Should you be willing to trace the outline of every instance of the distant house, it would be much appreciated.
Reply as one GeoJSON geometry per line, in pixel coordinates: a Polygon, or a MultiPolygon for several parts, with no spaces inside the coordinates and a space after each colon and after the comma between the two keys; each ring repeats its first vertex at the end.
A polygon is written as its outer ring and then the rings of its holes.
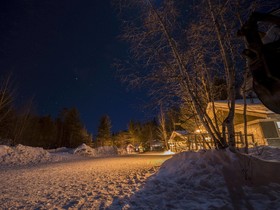
{"type": "MultiPolygon", "coordinates": [[[[267,108],[257,99],[251,99],[246,101],[247,105],[246,113],[247,121],[247,132],[249,135],[249,143],[252,145],[263,145],[280,146],[280,115],[273,112],[267,108]]],[[[242,137],[244,134],[244,115],[243,117],[244,105],[243,100],[236,100],[234,122],[235,128],[235,132],[241,134],[239,139],[242,143],[243,140],[242,137]]],[[[228,106],[227,101],[215,101],[215,112],[221,123],[226,116],[227,116],[228,112],[228,106]]],[[[213,108],[210,102],[207,107],[207,112],[212,118],[213,116],[212,112],[213,108]]]]}
{"type": "Polygon", "coordinates": [[[185,130],[175,130],[177,131],[173,131],[169,139],[168,143],[171,151],[174,152],[179,152],[183,151],[192,150],[196,151],[202,149],[208,148],[210,147],[206,144],[211,144],[213,147],[213,143],[207,133],[190,133],[185,130]]]}
{"type": "Polygon", "coordinates": [[[168,142],[170,150],[173,152],[178,152],[186,150],[188,150],[187,140],[187,136],[186,135],[188,134],[187,131],[183,130],[175,130],[177,131],[173,131],[170,137],[168,142]]]}

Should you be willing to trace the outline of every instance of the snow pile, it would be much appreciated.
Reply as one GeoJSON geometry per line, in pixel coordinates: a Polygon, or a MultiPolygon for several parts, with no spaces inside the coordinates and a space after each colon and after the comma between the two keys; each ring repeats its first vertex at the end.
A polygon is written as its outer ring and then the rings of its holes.
{"type": "Polygon", "coordinates": [[[12,153],[13,151],[13,149],[8,146],[4,145],[0,145],[0,156],[1,158],[7,155],[8,154],[12,153]]]}
{"type": "Polygon", "coordinates": [[[280,148],[268,146],[257,146],[259,147],[250,148],[249,153],[254,156],[261,159],[266,160],[271,160],[280,161],[280,148]]]}
{"type": "Polygon", "coordinates": [[[78,155],[92,157],[98,157],[109,156],[113,156],[118,155],[118,151],[117,147],[107,146],[99,147],[95,149],[85,144],[83,144],[76,148],[73,153],[78,155]]]}
{"type": "Polygon", "coordinates": [[[280,163],[265,161],[246,155],[232,153],[228,150],[224,151],[210,150],[209,151],[189,152],[180,153],[165,162],[161,167],[157,174],[150,178],[142,190],[138,191],[131,197],[124,201],[123,209],[224,209],[275,209],[279,208],[280,198],[279,194],[280,192],[280,163]]]}
{"type": "Polygon", "coordinates": [[[118,150],[116,147],[112,147],[106,146],[95,149],[85,144],[80,145],[80,146],[73,150],[65,147],[55,149],[47,150],[42,149],[44,148],[24,146],[19,144],[15,147],[11,147],[4,145],[0,145],[0,164],[5,165],[22,165],[42,163],[49,162],[54,162],[78,159],[81,157],[92,157],[113,156],[118,155],[118,150]]]}
{"type": "Polygon", "coordinates": [[[118,155],[118,151],[117,147],[109,146],[105,146],[101,147],[98,147],[97,149],[99,157],[100,156],[114,156],[118,155]]]}
{"type": "Polygon", "coordinates": [[[127,155],[128,153],[126,149],[127,148],[118,148],[117,151],[118,149],[118,154],[121,155],[127,155]]]}
{"type": "Polygon", "coordinates": [[[47,150],[51,153],[71,153],[72,151],[72,149],[65,147],[58,147],[60,148],[52,149],[47,150]]]}
{"type": "Polygon", "coordinates": [[[85,144],[83,144],[81,145],[75,149],[73,153],[78,155],[85,156],[96,157],[97,155],[97,151],[89,146],[85,144]]]}
{"type": "Polygon", "coordinates": [[[47,151],[42,148],[38,148],[26,146],[20,144],[15,147],[11,147],[3,145],[0,145],[0,163],[6,165],[10,164],[15,165],[19,165],[34,164],[42,162],[47,162],[51,160],[51,155],[47,151]]]}

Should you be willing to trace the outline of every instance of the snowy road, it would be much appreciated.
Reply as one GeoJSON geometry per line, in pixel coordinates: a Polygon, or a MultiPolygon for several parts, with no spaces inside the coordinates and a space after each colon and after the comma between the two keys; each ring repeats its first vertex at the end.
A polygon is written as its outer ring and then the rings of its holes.
{"type": "Polygon", "coordinates": [[[76,160],[60,163],[52,163],[29,167],[7,168],[2,168],[0,172],[0,208],[3,209],[105,209],[113,204],[114,208],[118,206],[125,206],[123,202],[143,186],[147,178],[153,174],[166,159],[170,158],[170,156],[150,155],[142,155],[138,156],[133,156],[100,158],[81,160],[76,160]]]}

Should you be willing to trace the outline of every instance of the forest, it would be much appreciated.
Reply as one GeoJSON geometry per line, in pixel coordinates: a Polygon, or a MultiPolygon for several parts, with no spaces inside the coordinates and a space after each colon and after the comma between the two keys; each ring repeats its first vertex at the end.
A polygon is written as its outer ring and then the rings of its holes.
{"type": "Polygon", "coordinates": [[[13,88],[11,85],[11,76],[2,80],[0,104],[1,119],[0,120],[0,134],[1,144],[14,145],[21,144],[29,146],[40,147],[48,149],[63,147],[75,148],[83,143],[94,147],[107,146],[115,146],[119,148],[124,148],[129,144],[142,147],[145,151],[149,150],[155,140],[162,142],[162,149],[168,149],[167,139],[175,129],[184,129],[192,132],[196,130],[195,119],[189,116],[188,111],[184,106],[179,107],[172,107],[165,111],[162,109],[159,110],[159,114],[152,119],[143,122],[130,120],[127,124],[127,129],[120,131],[112,132],[112,123],[109,116],[105,115],[100,118],[97,130],[97,134],[93,134],[88,131],[81,119],[77,108],[63,108],[55,118],[51,115],[41,116],[32,111],[32,103],[29,103],[19,110],[14,104],[15,98],[13,88]]]}

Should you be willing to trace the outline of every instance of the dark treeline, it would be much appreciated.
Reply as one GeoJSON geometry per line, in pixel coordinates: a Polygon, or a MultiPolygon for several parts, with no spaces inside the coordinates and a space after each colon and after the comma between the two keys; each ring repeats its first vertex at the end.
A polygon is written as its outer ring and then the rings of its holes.
{"type": "Polygon", "coordinates": [[[180,116],[186,116],[185,110],[181,108],[173,108],[175,107],[169,109],[164,112],[162,110],[158,117],[143,122],[131,120],[127,125],[127,129],[119,131],[113,133],[110,128],[112,127],[110,117],[107,115],[102,116],[100,119],[96,137],[94,140],[94,147],[109,146],[115,146],[119,148],[126,148],[129,144],[144,151],[148,151],[157,145],[157,149],[163,150],[164,149],[168,149],[167,141],[173,131],[179,129],[186,129],[188,124],[180,123],[185,120],[180,116]]]}
{"type": "Polygon", "coordinates": [[[47,149],[61,147],[68,147],[73,148],[83,143],[91,145],[92,141],[92,136],[87,131],[83,125],[80,119],[78,110],[75,107],[70,109],[64,109],[60,112],[59,116],[54,119],[50,116],[40,116],[33,114],[27,112],[19,113],[14,110],[9,111],[6,115],[4,119],[0,121],[0,136],[2,141],[6,139],[7,143],[14,145],[21,144],[29,146],[42,147],[47,149]]]}
{"type": "Polygon", "coordinates": [[[158,125],[156,121],[152,120],[153,121],[142,122],[138,122],[130,121],[128,125],[128,130],[119,132],[114,134],[112,140],[113,143],[118,147],[122,147],[126,145],[130,144],[137,147],[141,147],[145,151],[149,150],[151,145],[153,144],[153,141],[159,139],[158,130],[158,125]]]}
{"type": "Polygon", "coordinates": [[[42,147],[48,149],[52,148],[65,147],[73,148],[78,146],[83,143],[90,145],[92,145],[92,136],[85,128],[80,118],[78,110],[75,108],[65,108],[61,110],[57,117],[45,116],[40,116],[32,112],[32,103],[31,101],[24,106],[21,106],[20,110],[15,107],[15,89],[10,76],[0,79],[0,144],[6,144],[14,146],[14,145],[21,144],[29,146],[42,147]]]}
{"type": "Polygon", "coordinates": [[[112,133],[111,128],[111,121],[109,116],[105,115],[100,118],[97,134],[94,139],[84,126],[80,118],[77,108],[65,108],[59,112],[58,116],[52,118],[50,115],[44,116],[40,116],[32,112],[32,103],[30,102],[19,110],[15,108],[14,103],[15,98],[13,93],[11,83],[9,78],[2,81],[0,85],[0,144],[16,145],[21,144],[29,146],[40,147],[48,149],[62,147],[74,148],[84,143],[88,145],[96,147],[105,146],[115,146],[119,148],[124,148],[129,144],[134,146],[143,148],[143,150],[149,150],[155,143],[162,142],[162,148],[168,149],[167,141],[172,131],[182,128],[191,132],[194,129],[192,125],[194,125],[192,113],[187,113],[185,107],[173,108],[163,111],[162,108],[158,118],[144,122],[134,121],[128,121],[127,130],[112,133]]]}

